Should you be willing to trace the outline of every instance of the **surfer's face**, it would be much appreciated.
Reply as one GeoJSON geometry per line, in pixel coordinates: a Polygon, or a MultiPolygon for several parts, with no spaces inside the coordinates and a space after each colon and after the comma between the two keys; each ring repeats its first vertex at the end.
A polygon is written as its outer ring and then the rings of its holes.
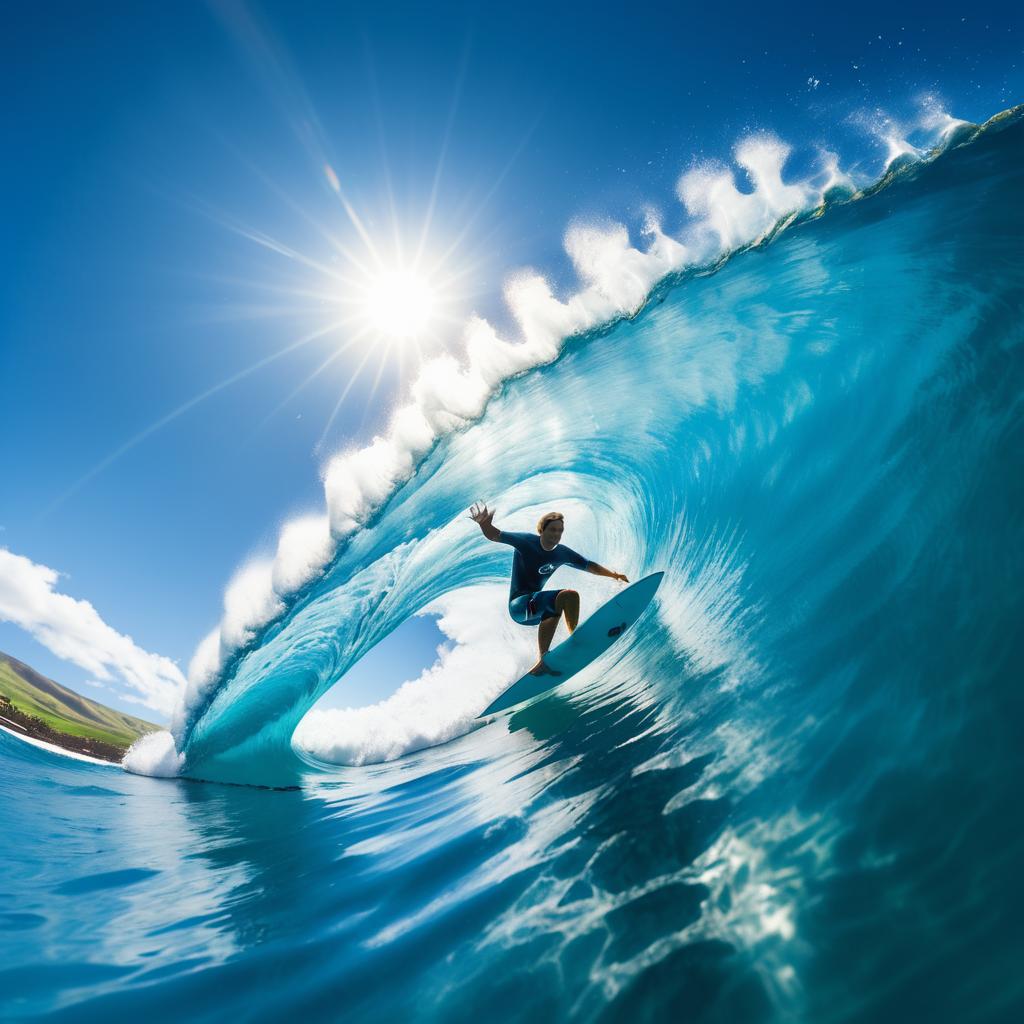
{"type": "Polygon", "coordinates": [[[553,548],[559,543],[564,531],[564,521],[560,519],[556,519],[548,522],[540,536],[542,544],[545,548],[549,550],[553,548]]]}

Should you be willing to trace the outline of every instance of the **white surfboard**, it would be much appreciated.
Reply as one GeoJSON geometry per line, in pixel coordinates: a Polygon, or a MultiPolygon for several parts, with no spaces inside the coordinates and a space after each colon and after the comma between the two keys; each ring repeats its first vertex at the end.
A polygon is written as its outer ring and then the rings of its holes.
{"type": "Polygon", "coordinates": [[[656,572],[629,586],[600,607],[565,640],[545,655],[545,663],[562,674],[556,676],[527,674],[513,684],[483,711],[479,717],[487,717],[525,702],[560,685],[589,664],[610,647],[641,615],[653,598],[663,577],[664,572],[656,572]]]}

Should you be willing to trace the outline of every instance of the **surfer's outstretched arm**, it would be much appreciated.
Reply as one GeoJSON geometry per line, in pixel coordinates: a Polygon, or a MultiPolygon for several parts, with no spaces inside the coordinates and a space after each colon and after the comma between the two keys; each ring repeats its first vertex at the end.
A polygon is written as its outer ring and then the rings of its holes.
{"type": "Polygon", "coordinates": [[[591,561],[587,565],[586,569],[589,573],[614,579],[627,584],[629,581],[626,575],[610,570],[602,566],[595,562],[591,561]]]}
{"type": "Polygon", "coordinates": [[[489,510],[484,502],[477,502],[469,509],[469,517],[479,525],[485,537],[492,541],[498,541],[502,532],[492,524],[494,510],[489,510]]]}

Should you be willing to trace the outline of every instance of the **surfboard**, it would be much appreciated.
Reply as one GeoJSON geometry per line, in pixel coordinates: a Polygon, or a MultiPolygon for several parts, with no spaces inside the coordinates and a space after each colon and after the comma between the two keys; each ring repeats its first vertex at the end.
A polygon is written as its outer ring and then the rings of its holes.
{"type": "Polygon", "coordinates": [[[547,653],[544,660],[552,668],[560,672],[559,676],[548,675],[536,676],[527,674],[509,687],[477,717],[483,718],[511,708],[555,688],[572,677],[612,646],[641,615],[653,598],[663,578],[664,572],[656,572],[627,587],[600,607],[590,616],[566,639],[547,653]]]}

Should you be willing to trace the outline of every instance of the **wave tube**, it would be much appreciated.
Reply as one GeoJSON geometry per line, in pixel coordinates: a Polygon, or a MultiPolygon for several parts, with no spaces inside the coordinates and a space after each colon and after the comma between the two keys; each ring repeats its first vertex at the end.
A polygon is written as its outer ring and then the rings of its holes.
{"type": "MultiPolygon", "coordinates": [[[[463,513],[472,500],[486,495],[505,529],[528,529],[539,511],[558,507],[567,513],[566,543],[635,577],[660,568],[667,574],[658,602],[658,629],[628,641],[621,658],[643,666],[654,694],[673,694],[664,661],[721,672],[724,686],[762,687],[805,648],[801,630],[865,562],[884,549],[893,560],[893,577],[827,627],[854,633],[922,559],[956,507],[957,474],[976,451],[969,443],[941,457],[930,447],[929,417],[969,402],[969,382],[956,371],[986,326],[986,344],[1011,345],[1013,324],[998,318],[1018,294],[1020,261],[1014,233],[1021,125],[1015,110],[976,130],[944,124],[945,153],[930,162],[896,159],[883,181],[858,193],[824,178],[816,189],[782,184],[783,151],[775,142],[736,151],[757,187],[747,196],[720,174],[682,180],[680,194],[699,219],[684,244],[656,235],[648,254],[632,250],[622,233],[571,236],[586,291],[562,304],[535,278],[517,283],[523,346],[471,341],[469,370],[443,360],[419,383],[415,406],[398,412],[392,436],[328,467],[329,514],[285,529],[276,561],[252,567],[229,588],[226,621],[201,648],[191,673],[193,685],[158,756],[134,750],[126,765],[236,781],[287,784],[306,768],[292,742],[308,709],[374,644],[424,607],[457,608],[458,596],[506,579],[508,552],[485,542],[463,513]],[[694,252],[714,252],[713,238],[733,256],[679,271],[694,252]]],[[[378,718],[374,742],[333,738],[309,722],[298,734],[316,758],[354,761],[393,757],[457,734],[517,672],[521,656],[498,620],[490,637],[453,636],[471,662],[486,648],[508,652],[506,668],[449,694],[443,664],[430,676],[439,686],[433,725],[408,718],[431,703],[430,678],[406,711],[378,718]]],[[[601,598],[584,592],[585,611],[601,598]]]]}

